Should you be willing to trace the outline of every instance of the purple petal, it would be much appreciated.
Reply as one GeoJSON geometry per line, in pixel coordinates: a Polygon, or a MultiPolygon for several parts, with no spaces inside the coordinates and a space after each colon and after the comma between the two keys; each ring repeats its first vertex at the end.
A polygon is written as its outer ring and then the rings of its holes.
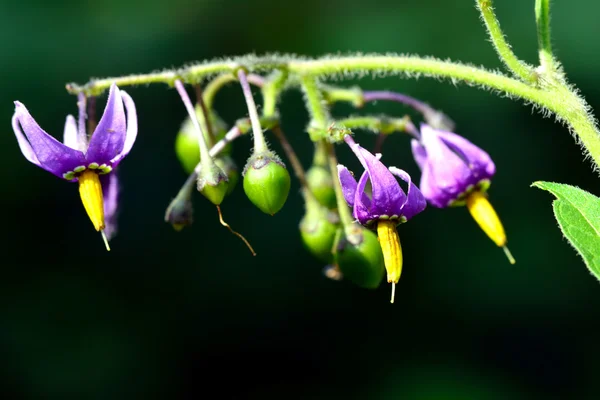
{"type": "Polygon", "coordinates": [[[411,145],[413,156],[417,164],[421,170],[423,170],[425,166],[427,158],[427,152],[424,146],[421,145],[417,140],[413,139],[412,141],[411,139],[411,145]]]}
{"type": "Polygon", "coordinates": [[[26,159],[36,165],[40,166],[40,163],[37,158],[31,146],[22,132],[18,120],[16,112],[12,118],[12,127],[17,139],[20,148],[22,152],[26,159]]]}
{"type": "Polygon", "coordinates": [[[116,85],[112,83],[105,110],[90,140],[89,146],[86,155],[87,163],[109,164],[113,158],[120,154],[123,149],[126,135],[126,124],[125,113],[121,96],[120,91],[116,85]]]}
{"type": "Polygon", "coordinates": [[[126,135],[124,143],[123,150],[111,161],[114,165],[118,164],[131,150],[134,144],[137,137],[138,128],[136,108],[134,103],[132,99],[125,91],[121,91],[121,96],[127,112],[127,126],[126,135]]]}
{"type": "Polygon", "coordinates": [[[75,120],[73,116],[68,115],[66,119],[63,136],[63,143],[67,146],[73,149],[78,150],[84,150],[79,146],[78,139],[78,134],[77,125],[75,120]]]}
{"type": "Polygon", "coordinates": [[[354,207],[354,198],[356,191],[357,185],[356,181],[348,169],[340,163],[337,167],[338,171],[338,175],[342,189],[343,195],[345,200],[350,207],[354,207]]]}
{"type": "Polygon", "coordinates": [[[495,166],[489,154],[466,139],[452,132],[440,131],[438,129],[437,133],[440,138],[454,151],[461,157],[472,170],[474,175],[476,175],[479,179],[490,178],[495,172],[495,166]]]}
{"type": "Polygon", "coordinates": [[[114,170],[111,173],[100,176],[103,191],[104,211],[105,225],[104,232],[109,240],[114,237],[117,231],[117,222],[118,202],[119,188],[118,179],[114,170]]]}
{"type": "MultiPolygon", "coordinates": [[[[15,112],[14,116],[20,124],[32,150],[39,163],[38,165],[42,168],[61,178],[67,172],[72,171],[77,167],[86,165],[85,157],[82,152],[73,149],[61,143],[44,131],[36,122],[22,103],[15,101],[15,112]]],[[[30,160],[29,155],[24,155],[30,160]]],[[[19,135],[15,131],[18,139],[19,135]]]]}
{"type": "MultiPolygon", "coordinates": [[[[421,190],[427,199],[434,202],[436,197],[455,197],[464,191],[469,184],[472,173],[465,162],[441,140],[436,131],[424,124],[421,128],[422,143],[427,151],[427,160],[423,172],[424,176],[427,170],[427,176],[431,181],[428,187],[421,186],[421,190]]],[[[424,179],[422,175],[421,183],[424,179]]]]}
{"type": "MultiPolygon", "coordinates": [[[[369,175],[372,191],[370,212],[375,216],[386,215],[390,216],[395,214],[399,214],[402,206],[406,200],[406,196],[396,180],[384,164],[380,162],[378,158],[357,144],[352,142],[350,146],[369,175]]],[[[361,195],[364,191],[364,185],[361,191],[360,182],[357,191],[357,196],[361,195]]]]}
{"type": "Polygon", "coordinates": [[[366,184],[369,179],[369,175],[366,170],[361,176],[358,182],[357,187],[355,194],[354,200],[353,215],[361,224],[366,224],[370,220],[376,219],[379,215],[374,215],[371,211],[371,201],[365,193],[366,184]]]}
{"type": "Polygon", "coordinates": [[[414,184],[409,174],[395,167],[389,167],[390,172],[404,181],[408,184],[407,198],[405,203],[403,204],[401,214],[403,216],[408,220],[425,209],[426,205],[426,199],[418,188],[414,184]]]}

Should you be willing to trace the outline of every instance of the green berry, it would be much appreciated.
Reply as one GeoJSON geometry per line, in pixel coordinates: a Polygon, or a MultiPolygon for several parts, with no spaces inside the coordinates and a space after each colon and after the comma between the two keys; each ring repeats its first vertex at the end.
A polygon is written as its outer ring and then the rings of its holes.
{"type": "Polygon", "coordinates": [[[332,209],[336,207],[336,199],[333,180],[329,169],[321,166],[313,166],[306,172],[306,178],[309,188],[320,204],[328,208],[332,209]]]}
{"type": "Polygon", "coordinates": [[[291,183],[290,176],[284,165],[275,154],[269,152],[252,155],[247,163],[243,173],[243,185],[245,193],[252,203],[262,211],[268,214],[273,215],[279,211],[283,206],[288,196],[291,183]]]}
{"type": "Polygon", "coordinates": [[[308,251],[321,261],[326,264],[333,261],[333,247],[336,236],[337,229],[339,225],[339,219],[338,215],[328,210],[319,204],[307,206],[307,211],[300,223],[300,231],[302,240],[308,251]]]}
{"type": "Polygon", "coordinates": [[[371,231],[357,225],[356,230],[348,235],[340,228],[336,239],[334,259],[344,277],[360,287],[373,289],[378,287],[383,277],[385,272],[383,255],[376,234],[371,231]]]}

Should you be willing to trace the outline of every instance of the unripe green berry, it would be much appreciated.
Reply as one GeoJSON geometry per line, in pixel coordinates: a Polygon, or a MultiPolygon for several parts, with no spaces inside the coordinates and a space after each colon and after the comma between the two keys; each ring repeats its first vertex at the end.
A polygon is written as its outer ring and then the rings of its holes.
{"type": "Polygon", "coordinates": [[[203,165],[199,173],[197,181],[197,189],[208,199],[215,205],[220,205],[228,191],[228,180],[227,176],[222,169],[217,166],[216,163],[211,161],[212,164],[209,163],[207,167],[203,165]]]}
{"type": "Polygon", "coordinates": [[[215,159],[215,164],[221,168],[224,171],[228,178],[228,189],[226,194],[229,195],[234,189],[239,179],[240,174],[236,164],[234,160],[229,156],[220,156],[215,159]]]}
{"type": "Polygon", "coordinates": [[[333,246],[336,236],[337,229],[339,225],[339,216],[317,203],[314,199],[315,204],[307,206],[307,210],[303,218],[300,223],[300,231],[302,240],[308,251],[325,264],[332,262],[333,258],[333,246]]]}
{"type": "Polygon", "coordinates": [[[268,214],[273,215],[279,211],[283,206],[288,196],[291,183],[290,176],[284,165],[276,155],[271,152],[266,152],[252,155],[249,159],[243,172],[243,185],[245,193],[252,203],[262,211],[268,214]]]}
{"type": "Polygon", "coordinates": [[[340,228],[336,239],[334,259],[344,277],[360,287],[373,289],[378,287],[383,277],[385,272],[383,255],[376,234],[371,231],[357,225],[356,231],[348,235],[340,228]]]}
{"type": "Polygon", "coordinates": [[[313,165],[306,173],[306,178],[308,186],[312,193],[323,206],[332,209],[336,207],[336,199],[333,180],[329,169],[322,166],[313,165]]]}
{"type": "MultiPolygon", "coordinates": [[[[186,173],[191,174],[201,158],[199,148],[198,137],[193,124],[188,116],[182,124],[176,137],[175,146],[175,150],[177,157],[186,173]]],[[[213,112],[210,116],[211,125],[215,134],[215,140],[219,141],[227,134],[225,123],[219,118],[217,114],[213,112]]],[[[231,153],[231,145],[229,142],[221,152],[220,155],[227,155],[231,153]]],[[[208,135],[208,132],[203,132],[204,138],[207,144],[211,145],[211,140],[208,135]]],[[[196,106],[196,113],[199,119],[202,117],[200,108],[196,106]]]]}

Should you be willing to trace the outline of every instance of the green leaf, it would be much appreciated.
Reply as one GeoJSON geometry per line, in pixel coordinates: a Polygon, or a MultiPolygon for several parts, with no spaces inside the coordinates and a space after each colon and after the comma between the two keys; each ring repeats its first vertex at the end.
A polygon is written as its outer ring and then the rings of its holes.
{"type": "Polygon", "coordinates": [[[576,187],[564,184],[538,181],[531,185],[550,192],[556,196],[557,200],[553,201],[553,208],[555,216],[564,235],[582,257],[587,267],[594,276],[600,280],[600,198],[576,187]]]}

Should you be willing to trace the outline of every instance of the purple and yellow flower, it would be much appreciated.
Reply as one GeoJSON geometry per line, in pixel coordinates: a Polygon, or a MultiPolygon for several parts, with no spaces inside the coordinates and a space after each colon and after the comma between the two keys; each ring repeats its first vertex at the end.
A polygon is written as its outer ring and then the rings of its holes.
{"type": "Polygon", "coordinates": [[[500,247],[504,249],[511,263],[515,263],[506,246],[507,241],[504,229],[495,211],[487,199],[486,193],[496,169],[494,164],[489,154],[466,139],[454,133],[433,128],[426,124],[422,124],[420,130],[420,140],[412,139],[412,149],[413,155],[422,172],[420,184],[420,189],[427,201],[435,207],[442,208],[466,205],[472,216],[488,236],[500,247]]]}
{"type": "MultiPolygon", "coordinates": [[[[71,115],[67,116],[62,144],[43,130],[33,118],[23,104],[16,101],[12,124],[20,149],[27,160],[58,177],[71,182],[78,182],[80,195],[85,209],[96,230],[101,232],[108,248],[107,240],[116,233],[116,221],[118,185],[115,169],[125,156],[130,152],[137,135],[137,119],[135,105],[130,96],[113,84],[110,90],[105,110],[93,133],[88,137],[85,127],[85,116],[80,116],[79,127],[71,115]]],[[[80,115],[86,111],[80,107],[80,115]]]]}
{"type": "Polygon", "coordinates": [[[338,165],[338,174],[344,197],[347,203],[353,210],[353,216],[362,225],[376,229],[383,253],[388,282],[392,283],[392,303],[393,301],[395,285],[399,280],[402,268],[402,255],[399,237],[396,229],[397,225],[406,221],[425,209],[426,201],[419,189],[413,184],[409,174],[404,171],[394,167],[387,168],[380,160],[381,154],[374,155],[356,143],[349,135],[344,138],[361,163],[365,170],[357,182],[350,171],[344,165],[338,165]],[[395,178],[398,177],[408,185],[406,193],[395,178]],[[370,197],[366,191],[367,183],[370,183],[371,191],[370,197]]]}

